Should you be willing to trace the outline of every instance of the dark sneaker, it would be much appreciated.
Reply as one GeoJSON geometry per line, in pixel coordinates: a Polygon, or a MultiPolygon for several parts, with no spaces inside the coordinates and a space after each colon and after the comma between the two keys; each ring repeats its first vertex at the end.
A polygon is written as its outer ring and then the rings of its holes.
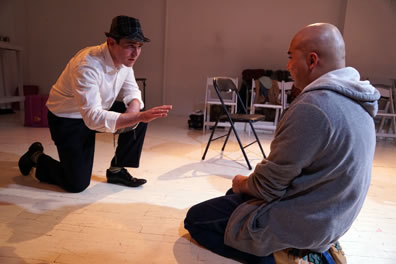
{"type": "Polygon", "coordinates": [[[141,179],[135,178],[131,175],[129,173],[125,168],[122,168],[120,172],[114,173],[109,170],[106,171],[107,182],[110,183],[117,184],[121,184],[130,187],[137,187],[146,183],[147,182],[145,179],[141,179]]]}
{"type": "Polygon", "coordinates": [[[36,142],[31,145],[26,153],[19,159],[18,164],[20,170],[23,175],[26,176],[30,173],[31,169],[36,166],[36,162],[35,164],[32,159],[32,155],[36,153],[37,152],[43,152],[43,147],[41,143],[40,142],[36,142]]]}

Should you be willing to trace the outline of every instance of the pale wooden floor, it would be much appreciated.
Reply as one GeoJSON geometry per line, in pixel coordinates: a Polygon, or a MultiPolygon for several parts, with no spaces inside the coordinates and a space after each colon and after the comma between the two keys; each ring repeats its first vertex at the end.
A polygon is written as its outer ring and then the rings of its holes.
{"type": "MultiPolygon", "coordinates": [[[[33,141],[41,141],[45,148],[45,152],[57,158],[56,150],[50,138],[48,129],[23,127],[17,115],[0,115],[0,263],[12,264],[17,263],[59,263],[63,264],[112,263],[236,263],[230,260],[219,257],[193,244],[183,226],[184,216],[189,207],[204,200],[224,194],[231,184],[232,177],[236,174],[249,175],[243,157],[233,140],[222,158],[220,154],[220,144],[215,144],[208,153],[206,162],[200,161],[209,133],[188,130],[186,119],[173,117],[153,122],[149,127],[139,170],[131,170],[133,175],[147,179],[148,183],[142,187],[134,189],[105,183],[105,173],[114,150],[112,135],[100,133],[97,137],[96,154],[92,183],[86,191],[78,194],[68,194],[53,186],[37,183],[30,177],[22,177],[17,168],[17,161],[33,141]]],[[[382,140],[378,142],[374,163],[372,184],[364,208],[351,229],[340,241],[348,257],[348,263],[356,264],[369,263],[387,264],[396,263],[396,140],[382,140]]],[[[247,153],[255,165],[261,159],[257,147],[252,145],[247,153]]],[[[260,133],[267,154],[272,135],[260,133]]]]}

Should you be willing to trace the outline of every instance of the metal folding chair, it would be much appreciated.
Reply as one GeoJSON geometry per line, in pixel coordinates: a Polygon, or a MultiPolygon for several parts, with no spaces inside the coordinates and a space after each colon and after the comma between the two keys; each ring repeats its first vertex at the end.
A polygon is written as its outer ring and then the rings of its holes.
{"type": "Polygon", "coordinates": [[[259,139],[253,125],[255,122],[264,120],[266,116],[255,114],[248,114],[247,110],[239,94],[236,86],[233,81],[229,78],[223,77],[214,77],[213,80],[213,84],[218,97],[222,105],[225,114],[219,116],[216,121],[212,131],[202,158],[204,160],[208,150],[211,142],[221,138],[226,137],[221,151],[224,151],[226,145],[228,141],[232,129],[237,140],[245,159],[249,169],[253,169],[246,155],[245,148],[257,142],[264,158],[266,157],[259,139]],[[243,146],[235,126],[236,122],[248,123],[255,137],[254,141],[244,146],[243,146]],[[240,114],[236,114],[230,113],[228,108],[223,99],[223,95],[228,93],[234,93],[237,97],[243,112],[245,113],[240,114]],[[230,122],[230,127],[227,134],[213,138],[216,129],[219,122],[230,122]]]}

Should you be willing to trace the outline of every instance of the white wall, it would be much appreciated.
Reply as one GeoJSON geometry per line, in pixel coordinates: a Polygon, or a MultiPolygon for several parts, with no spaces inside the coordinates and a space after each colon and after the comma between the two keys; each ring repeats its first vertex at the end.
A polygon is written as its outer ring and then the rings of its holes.
{"type": "Polygon", "coordinates": [[[296,31],[308,24],[316,22],[329,22],[342,27],[345,10],[344,0],[319,1],[313,0],[292,1],[288,0],[250,0],[246,1],[234,0],[203,0],[199,1],[185,0],[168,0],[167,50],[166,63],[165,102],[175,105],[173,112],[184,116],[193,110],[203,108],[206,78],[212,76],[231,76],[240,77],[243,70],[248,68],[285,69],[287,62],[287,52],[290,40],[296,31]]]}
{"type": "Polygon", "coordinates": [[[82,1],[78,0],[37,0],[31,1],[27,0],[28,24],[28,41],[26,45],[29,51],[27,82],[38,84],[42,90],[48,92],[51,86],[56,80],[71,57],[79,50],[87,46],[100,44],[105,41],[104,31],[108,33],[113,16],[124,15],[137,17],[141,20],[143,31],[152,41],[144,46],[141,56],[134,68],[136,77],[144,77],[148,78],[146,95],[149,105],[161,104],[162,98],[163,60],[164,2],[160,0],[145,0],[144,2],[136,0],[119,0],[115,1],[101,0],[82,1]]]}
{"type": "Polygon", "coordinates": [[[147,106],[151,107],[163,103],[174,104],[173,115],[187,115],[192,111],[203,107],[206,77],[218,75],[241,76],[242,70],[249,68],[284,69],[287,62],[287,49],[291,38],[301,27],[314,22],[330,22],[339,27],[344,34],[347,47],[347,63],[358,68],[364,76],[380,75],[395,77],[396,46],[395,21],[396,15],[395,0],[253,0],[147,0],[143,1],[129,0],[0,0],[0,30],[12,31],[12,41],[25,47],[25,83],[39,85],[43,93],[48,92],[70,58],[80,49],[88,45],[96,45],[105,40],[104,32],[108,31],[112,17],[122,14],[138,17],[142,22],[144,33],[153,40],[144,46],[141,56],[135,67],[137,77],[147,77],[147,106]]]}
{"type": "Polygon", "coordinates": [[[361,73],[363,77],[396,78],[396,0],[348,0],[346,16],[345,38],[347,53],[347,63],[356,67],[361,73]]]}

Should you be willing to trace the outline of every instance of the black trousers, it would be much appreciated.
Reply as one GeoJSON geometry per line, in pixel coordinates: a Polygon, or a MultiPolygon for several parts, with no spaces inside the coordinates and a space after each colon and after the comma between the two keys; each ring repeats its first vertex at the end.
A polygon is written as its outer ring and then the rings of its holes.
{"type": "MultiPolygon", "coordinates": [[[[266,256],[258,256],[243,252],[224,244],[224,235],[229,219],[236,208],[243,203],[247,202],[254,198],[245,194],[237,194],[233,193],[232,189],[229,189],[225,196],[214,198],[200,203],[191,207],[187,213],[184,223],[185,228],[189,231],[190,235],[202,246],[219,255],[236,260],[242,263],[255,264],[275,264],[275,260],[273,254],[266,256]]],[[[302,251],[313,253],[312,258],[315,258],[315,263],[336,264],[329,251],[321,253],[314,253],[308,250],[293,249],[298,257],[302,251]]],[[[300,256],[306,256],[304,254],[300,256]]]]}
{"type": "Polygon", "coordinates": [[[229,219],[234,210],[241,204],[248,201],[254,197],[242,194],[234,194],[231,188],[226,194],[226,195],[208,200],[193,206],[189,210],[184,221],[184,225],[192,237],[202,246],[219,255],[236,260],[243,263],[271,264],[275,264],[274,258],[272,254],[268,256],[257,256],[244,252],[238,250],[224,244],[224,238],[225,230],[229,219]]]}
{"type": "MultiPolygon", "coordinates": [[[[69,192],[80,192],[86,189],[90,183],[94,159],[95,143],[95,136],[97,132],[89,129],[85,124],[82,119],[77,119],[57,117],[49,111],[48,114],[48,120],[52,139],[57,147],[59,158],[59,162],[46,154],[41,155],[37,161],[36,174],[36,178],[42,182],[44,182],[57,185],[69,192]]],[[[134,131],[123,133],[119,135],[115,155],[111,162],[111,166],[139,168],[139,163],[147,127],[147,123],[140,123],[134,131]]],[[[110,110],[118,112],[125,112],[125,108],[124,104],[120,102],[116,102],[110,110]]]]}

